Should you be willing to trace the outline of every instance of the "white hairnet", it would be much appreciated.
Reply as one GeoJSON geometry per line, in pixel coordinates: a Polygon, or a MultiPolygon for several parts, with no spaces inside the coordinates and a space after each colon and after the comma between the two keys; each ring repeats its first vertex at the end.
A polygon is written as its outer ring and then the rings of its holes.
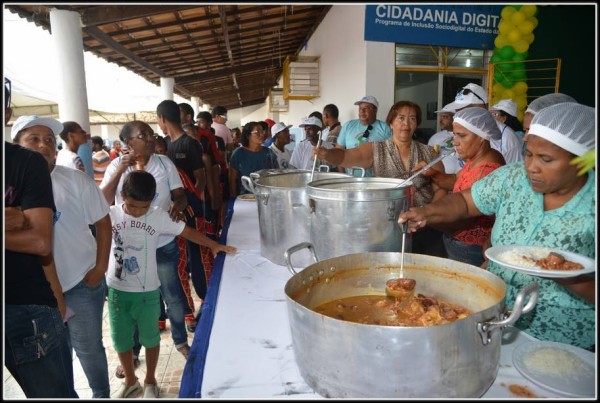
{"type": "Polygon", "coordinates": [[[541,110],[533,117],[528,134],[541,137],[566,150],[578,156],[583,154],[595,147],[595,109],[587,106],[572,102],[567,102],[550,106],[541,110]]]}
{"type": "Polygon", "coordinates": [[[575,99],[568,95],[560,93],[551,93],[537,98],[530,103],[524,113],[530,113],[534,115],[546,107],[560,103],[571,102],[577,102],[575,99]]]}
{"type": "Polygon", "coordinates": [[[487,140],[497,140],[501,138],[501,133],[495,119],[487,109],[480,107],[469,107],[456,112],[453,123],[457,123],[479,136],[487,140]]]}

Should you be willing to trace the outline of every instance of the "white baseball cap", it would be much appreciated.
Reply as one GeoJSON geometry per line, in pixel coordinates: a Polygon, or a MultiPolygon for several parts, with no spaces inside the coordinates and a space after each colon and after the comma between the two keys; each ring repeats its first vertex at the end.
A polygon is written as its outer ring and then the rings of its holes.
{"type": "Polygon", "coordinates": [[[40,125],[45,126],[51,129],[54,135],[57,136],[63,131],[63,124],[56,119],[39,117],[34,115],[25,115],[19,117],[15,122],[12,127],[11,132],[11,138],[14,140],[18,133],[23,130],[31,127],[40,125]]]}
{"type": "Polygon", "coordinates": [[[456,111],[465,107],[472,104],[477,105],[482,105],[487,104],[487,96],[486,92],[482,87],[478,85],[473,83],[469,83],[458,92],[455,98],[455,101],[445,106],[445,108],[452,109],[456,111]]]}
{"type": "Polygon", "coordinates": [[[292,127],[292,125],[287,125],[283,122],[281,122],[274,124],[271,128],[271,132],[273,137],[274,137],[280,132],[284,130],[288,129],[292,127]]]}
{"type": "Polygon", "coordinates": [[[306,118],[305,118],[299,126],[299,127],[303,128],[308,125],[314,125],[320,128],[322,128],[322,123],[320,119],[314,116],[306,118]]]}
{"type": "Polygon", "coordinates": [[[456,110],[449,107],[450,104],[446,104],[448,105],[444,105],[442,109],[436,111],[433,113],[448,113],[452,114],[456,113],[456,110]]]}
{"type": "Polygon", "coordinates": [[[511,99],[503,99],[494,105],[490,107],[490,111],[499,110],[504,112],[514,117],[517,117],[517,106],[515,102],[511,99]]]}
{"type": "Polygon", "coordinates": [[[378,100],[373,96],[367,95],[369,96],[365,96],[359,100],[354,103],[354,105],[358,105],[362,103],[369,103],[373,105],[378,109],[379,105],[378,100]]]}

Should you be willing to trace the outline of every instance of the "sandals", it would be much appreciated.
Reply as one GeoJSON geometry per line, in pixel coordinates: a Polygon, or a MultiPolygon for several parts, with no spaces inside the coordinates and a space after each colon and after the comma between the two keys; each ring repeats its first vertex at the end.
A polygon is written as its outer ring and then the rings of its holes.
{"type": "Polygon", "coordinates": [[[112,395],[111,394],[111,398],[126,398],[131,396],[135,393],[139,392],[142,388],[139,382],[136,377],[136,380],[134,384],[130,386],[125,382],[122,383],[117,391],[112,395]]]}
{"type": "Polygon", "coordinates": [[[144,384],[144,391],[143,398],[146,399],[159,398],[159,388],[157,384],[144,384]]]}
{"type": "MultiPolygon", "coordinates": [[[[125,375],[123,366],[120,363],[116,368],[115,373],[115,377],[119,379],[121,379],[125,378],[125,375]]],[[[140,363],[140,361],[138,357],[134,357],[134,369],[136,369],[139,367],[140,363]]]]}

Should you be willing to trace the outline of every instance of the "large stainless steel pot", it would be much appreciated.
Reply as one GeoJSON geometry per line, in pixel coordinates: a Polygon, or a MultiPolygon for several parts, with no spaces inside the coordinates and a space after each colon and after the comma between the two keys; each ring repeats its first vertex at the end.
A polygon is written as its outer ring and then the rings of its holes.
{"type": "MultiPolygon", "coordinates": [[[[400,277],[400,253],[372,252],[347,255],[314,263],[292,277],[286,284],[285,291],[295,357],[303,378],[316,392],[325,397],[346,398],[474,398],[482,396],[497,376],[500,353],[502,329],[516,321],[520,315],[533,309],[537,300],[538,288],[536,283],[531,283],[517,294],[512,313],[508,317],[505,308],[506,285],[499,277],[483,269],[452,260],[416,254],[405,254],[404,277],[416,279],[417,284],[415,292],[436,297],[464,306],[474,314],[450,324],[428,327],[398,327],[360,324],[331,318],[315,312],[314,307],[339,298],[361,295],[385,295],[385,283],[387,279],[400,277]]],[[[312,245],[304,243],[285,251],[288,262],[292,254],[305,247],[314,251],[312,245]]],[[[290,271],[295,274],[294,269],[288,264],[290,271]]]]}
{"type": "MultiPolygon", "coordinates": [[[[242,185],[250,192],[256,195],[258,210],[261,255],[276,264],[286,266],[284,254],[287,249],[301,242],[310,241],[308,210],[307,206],[306,185],[310,182],[312,172],[307,170],[282,170],[283,172],[277,173],[267,169],[262,175],[254,175],[254,179],[244,175],[241,179],[242,185]]],[[[336,172],[314,172],[314,179],[349,177],[347,174],[336,172]]],[[[304,267],[312,262],[310,254],[306,253],[298,255],[294,262],[297,267],[304,267]]]]}
{"type": "MultiPolygon", "coordinates": [[[[402,231],[397,222],[400,213],[407,210],[412,204],[413,187],[412,182],[403,183],[402,179],[375,177],[363,178],[348,177],[313,181],[308,184],[307,191],[310,213],[310,241],[314,246],[319,260],[360,252],[397,252],[401,250],[402,231]]],[[[412,236],[408,235],[406,239],[405,251],[412,252],[412,236]]]]}

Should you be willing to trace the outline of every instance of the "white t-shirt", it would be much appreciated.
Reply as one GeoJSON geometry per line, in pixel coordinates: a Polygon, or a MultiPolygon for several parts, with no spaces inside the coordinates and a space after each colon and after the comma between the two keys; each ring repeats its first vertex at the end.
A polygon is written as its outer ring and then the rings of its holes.
{"type": "Polygon", "coordinates": [[[291,154],[292,154],[289,150],[285,148],[285,145],[283,151],[279,150],[274,143],[272,144],[271,144],[270,148],[274,153],[277,157],[278,163],[280,169],[285,169],[289,168],[289,163],[291,158],[291,154]]]}
{"type": "MultiPolygon", "coordinates": [[[[164,211],[168,211],[171,201],[171,190],[179,188],[184,188],[176,167],[172,161],[166,156],[158,154],[152,154],[147,164],[144,169],[154,176],[157,185],[155,197],[150,206],[160,206],[164,211]]],[[[106,170],[103,180],[100,186],[102,189],[106,184],[114,174],[123,157],[117,157],[111,163],[106,170]]],[[[135,167],[129,167],[123,173],[120,178],[115,195],[115,205],[122,204],[123,200],[121,194],[124,179],[131,171],[135,170],[135,167]]],[[[174,237],[165,235],[160,237],[158,246],[161,247],[172,241],[174,237]]]]}
{"type": "MultiPolygon", "coordinates": [[[[294,149],[290,161],[290,165],[298,169],[308,170],[312,170],[314,162],[314,156],[312,152],[314,146],[307,140],[302,140],[294,149]]],[[[321,143],[321,147],[328,149],[335,147],[331,142],[324,141],[321,143]]],[[[322,164],[325,164],[324,160],[322,164]]],[[[319,163],[317,160],[317,164],[319,163]]]]}
{"type": "Polygon", "coordinates": [[[491,140],[490,143],[491,147],[499,151],[504,156],[506,164],[509,164],[514,162],[523,161],[522,144],[512,128],[501,122],[497,121],[498,127],[502,133],[502,136],[500,140],[491,140]]]}
{"type": "Polygon", "coordinates": [[[53,195],[56,208],[54,216],[54,232],[53,253],[59,280],[64,292],[68,291],[80,282],[88,271],[96,265],[97,246],[96,241],[91,232],[89,226],[100,220],[109,213],[109,206],[101,190],[88,175],[78,170],[56,165],[51,173],[53,195]]]}
{"type": "Polygon", "coordinates": [[[58,153],[55,163],[57,165],[65,166],[71,168],[80,170],[85,172],[85,167],[80,157],[75,153],[71,151],[66,148],[62,148],[58,153]]]}
{"type": "MultiPolygon", "coordinates": [[[[431,136],[427,144],[431,146],[440,145],[440,153],[443,154],[451,152],[454,148],[452,141],[453,139],[453,132],[443,130],[438,132],[431,136]]],[[[446,157],[442,161],[446,174],[457,174],[465,163],[456,155],[446,157]]]]}
{"type": "Polygon", "coordinates": [[[125,213],[122,203],[110,207],[110,214],[112,222],[112,236],[111,251],[106,279],[108,286],[121,291],[132,292],[145,292],[157,290],[160,286],[157,268],[156,252],[160,235],[167,234],[173,237],[182,233],[186,224],[182,221],[178,222],[172,221],[168,213],[157,207],[151,207],[145,215],[136,218],[125,213]]]}

